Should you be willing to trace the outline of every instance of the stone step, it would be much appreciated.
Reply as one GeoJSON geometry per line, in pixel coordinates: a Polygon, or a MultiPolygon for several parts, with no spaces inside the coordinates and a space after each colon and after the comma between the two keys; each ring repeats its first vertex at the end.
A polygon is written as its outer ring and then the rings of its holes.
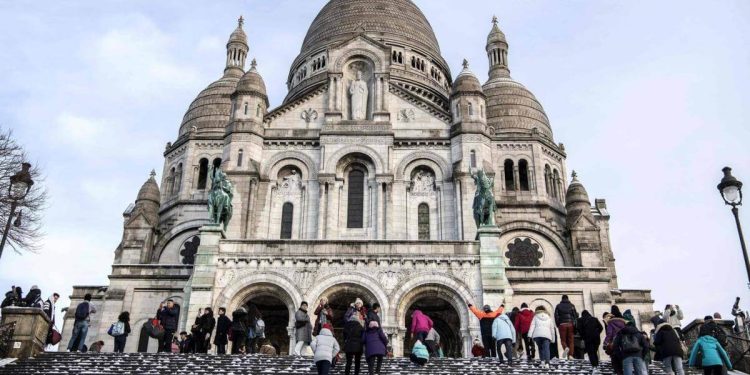
{"type": "MultiPolygon", "coordinates": [[[[111,353],[64,353],[46,352],[35,358],[8,364],[0,368],[0,374],[176,374],[271,374],[275,375],[308,374],[316,374],[311,358],[290,356],[230,355],[191,354],[111,353]]],[[[501,364],[495,359],[472,358],[460,359],[433,359],[424,367],[417,367],[411,364],[407,358],[385,358],[383,364],[381,374],[404,375],[499,375],[503,374],[524,375],[578,375],[591,374],[592,368],[587,361],[579,360],[553,361],[550,369],[543,369],[538,361],[516,361],[513,366],[501,364]]],[[[612,374],[610,362],[604,362],[600,368],[600,374],[612,374]]],[[[660,366],[651,365],[650,374],[664,374],[660,366]]],[[[344,364],[340,363],[331,373],[339,375],[344,373],[344,364]]],[[[367,365],[363,357],[361,374],[367,374],[367,365]]]]}

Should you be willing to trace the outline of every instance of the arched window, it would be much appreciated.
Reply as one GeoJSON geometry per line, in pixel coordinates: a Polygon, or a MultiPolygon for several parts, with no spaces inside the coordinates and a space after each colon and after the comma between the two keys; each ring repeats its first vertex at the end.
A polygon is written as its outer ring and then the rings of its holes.
{"type": "Polygon", "coordinates": [[[199,162],[199,169],[198,184],[197,189],[202,190],[206,189],[208,172],[208,159],[202,158],[199,162]]]}
{"type": "Polygon", "coordinates": [[[181,189],[181,184],[183,172],[183,165],[184,164],[180,163],[177,168],[176,171],[174,178],[173,189],[172,194],[175,195],[179,194],[179,193],[181,189]]]}
{"type": "Polygon", "coordinates": [[[322,61],[322,67],[325,67],[326,65],[326,58],[327,57],[323,56],[322,61]]]}
{"type": "Polygon", "coordinates": [[[244,115],[248,115],[248,103],[246,103],[248,102],[244,103],[244,115]]]}
{"type": "Polygon", "coordinates": [[[412,68],[416,68],[416,59],[413,55],[411,59],[411,64],[412,68]]]}
{"type": "Polygon", "coordinates": [[[561,189],[559,188],[560,184],[560,176],[557,170],[555,169],[553,173],[553,184],[554,196],[559,199],[561,198],[561,189]]]}
{"type": "Polygon", "coordinates": [[[397,62],[398,60],[398,55],[396,51],[395,52],[394,50],[392,55],[393,62],[397,62]]]}
{"type": "Polygon", "coordinates": [[[504,175],[505,187],[507,191],[515,191],[514,170],[514,162],[508,158],[504,163],[504,175]]]}
{"type": "Polygon", "coordinates": [[[546,165],[545,166],[545,170],[544,174],[545,178],[545,184],[546,192],[548,196],[553,196],[552,185],[551,183],[552,175],[550,166],[548,164],[546,165]]]}
{"type": "Polygon", "coordinates": [[[471,150],[470,153],[470,167],[472,168],[476,168],[477,165],[476,154],[475,150],[471,150]]]}
{"type": "Polygon", "coordinates": [[[399,52],[398,55],[398,61],[399,63],[403,63],[403,56],[401,52],[399,52]]]}
{"type": "Polygon", "coordinates": [[[282,239],[292,239],[293,217],[293,204],[289,202],[285,202],[282,208],[281,228],[280,237],[282,239]]]}
{"type": "Polygon", "coordinates": [[[461,111],[460,102],[457,102],[456,105],[456,114],[457,118],[460,118],[461,116],[461,111]]]}
{"type": "Polygon", "coordinates": [[[243,149],[241,149],[238,151],[238,155],[237,166],[240,167],[241,167],[243,163],[243,159],[244,153],[243,149]]]}
{"type": "Polygon", "coordinates": [[[473,105],[472,103],[468,103],[468,114],[469,116],[473,116],[474,114],[473,109],[473,105]]]}
{"type": "Polygon", "coordinates": [[[262,105],[260,104],[259,103],[256,109],[256,117],[260,117],[262,112],[262,105]]]}
{"type": "Polygon", "coordinates": [[[518,167],[519,171],[519,176],[520,190],[525,191],[530,191],[529,177],[528,168],[528,162],[523,159],[519,161],[518,167]]]}
{"type": "Polygon", "coordinates": [[[430,240],[430,223],[429,206],[425,203],[421,203],[418,207],[418,240],[430,240]]]}
{"type": "Polygon", "coordinates": [[[348,176],[348,199],[347,222],[347,228],[363,228],[364,195],[364,173],[360,170],[355,169],[350,172],[348,176]]]}

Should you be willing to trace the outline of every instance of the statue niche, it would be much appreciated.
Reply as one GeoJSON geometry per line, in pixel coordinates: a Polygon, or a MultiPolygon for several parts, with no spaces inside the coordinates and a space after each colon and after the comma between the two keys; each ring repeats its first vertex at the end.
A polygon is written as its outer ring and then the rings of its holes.
{"type": "Polygon", "coordinates": [[[370,102],[369,75],[368,65],[363,62],[356,62],[349,66],[351,76],[347,91],[349,102],[350,120],[357,121],[369,120],[368,107],[370,102]]]}

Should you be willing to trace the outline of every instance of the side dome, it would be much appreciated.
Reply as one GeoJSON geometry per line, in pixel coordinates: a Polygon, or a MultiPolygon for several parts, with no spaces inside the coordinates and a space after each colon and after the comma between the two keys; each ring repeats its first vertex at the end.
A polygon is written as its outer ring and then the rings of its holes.
{"type": "Polygon", "coordinates": [[[152,202],[158,205],[160,204],[160,191],[157,183],[155,179],[156,172],[152,170],[150,177],[141,187],[137,196],[136,203],[143,202],[152,202]]]}
{"type": "Polygon", "coordinates": [[[453,83],[452,90],[452,94],[455,95],[459,93],[482,93],[483,89],[481,84],[477,77],[469,70],[469,66],[468,61],[464,60],[463,65],[464,67],[461,73],[458,75],[453,83]]]}
{"type": "Polygon", "coordinates": [[[483,87],[487,100],[487,125],[496,128],[496,134],[521,132],[526,133],[534,132],[534,129],[552,141],[553,135],[549,120],[541,104],[531,92],[521,84],[508,77],[496,77],[487,82],[483,87]]]}
{"type": "Polygon", "coordinates": [[[590,207],[590,200],[587,192],[583,184],[579,181],[577,173],[574,171],[572,175],[572,181],[568,188],[565,199],[566,207],[571,208],[580,205],[582,205],[587,208],[590,207]]]}
{"type": "Polygon", "coordinates": [[[180,137],[190,132],[192,127],[196,128],[198,132],[215,132],[223,134],[226,124],[230,121],[231,109],[231,95],[235,90],[240,79],[238,75],[228,74],[211,84],[201,92],[191,104],[184,116],[179,132],[180,137]]]}
{"type": "Polygon", "coordinates": [[[236,93],[255,93],[260,94],[265,97],[267,96],[266,86],[262,77],[257,70],[257,63],[254,58],[251,63],[251,69],[246,73],[242,77],[239,81],[236,88],[236,93]]]}
{"type": "Polygon", "coordinates": [[[330,0],[319,13],[311,25],[304,40],[301,50],[303,54],[349,39],[359,34],[363,29],[366,34],[378,40],[417,47],[424,52],[437,57],[441,56],[438,42],[431,25],[419,8],[411,0],[330,0]]]}

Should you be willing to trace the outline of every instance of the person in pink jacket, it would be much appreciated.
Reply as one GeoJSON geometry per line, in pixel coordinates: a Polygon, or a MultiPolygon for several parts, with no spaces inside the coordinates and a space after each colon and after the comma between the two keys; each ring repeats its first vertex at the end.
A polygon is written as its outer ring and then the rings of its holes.
{"type": "Polygon", "coordinates": [[[424,341],[428,333],[433,327],[433,321],[426,315],[419,310],[415,310],[412,314],[411,332],[414,338],[424,341]]]}

